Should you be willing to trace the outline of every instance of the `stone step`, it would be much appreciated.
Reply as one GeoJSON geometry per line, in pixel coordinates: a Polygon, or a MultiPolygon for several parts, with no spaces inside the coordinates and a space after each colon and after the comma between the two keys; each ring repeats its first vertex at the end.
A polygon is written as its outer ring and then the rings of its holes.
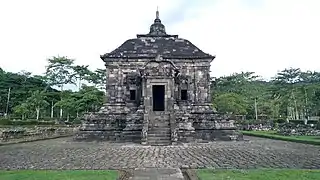
{"type": "Polygon", "coordinates": [[[166,134],[170,135],[171,134],[170,131],[148,131],[148,135],[165,135],[166,134]]]}
{"type": "Polygon", "coordinates": [[[169,130],[148,130],[148,132],[146,133],[151,134],[171,134],[171,131],[169,130]]]}
{"type": "Polygon", "coordinates": [[[156,141],[148,141],[148,145],[163,146],[171,145],[172,144],[170,140],[158,140],[156,141]]]}
{"type": "Polygon", "coordinates": [[[165,130],[169,130],[172,128],[165,126],[150,126],[147,128],[152,129],[160,129],[165,130]]]}
{"type": "Polygon", "coordinates": [[[146,133],[151,134],[171,134],[171,131],[163,130],[150,130],[146,133]]]}
{"type": "Polygon", "coordinates": [[[161,129],[165,130],[168,129],[172,129],[170,127],[166,126],[150,126],[147,128],[152,129],[161,129]]]}
{"type": "Polygon", "coordinates": [[[165,126],[170,127],[170,123],[162,123],[156,122],[158,123],[149,123],[149,125],[156,126],[165,126]]]}
{"type": "Polygon", "coordinates": [[[171,134],[170,133],[164,134],[156,134],[148,133],[148,137],[151,137],[149,138],[154,137],[171,137],[171,134]]]}
{"type": "Polygon", "coordinates": [[[171,142],[171,137],[148,137],[148,142],[159,142],[166,141],[171,142]]]}
{"type": "Polygon", "coordinates": [[[160,141],[171,141],[171,137],[170,136],[164,137],[156,137],[148,136],[148,142],[151,141],[157,142],[160,141]]]}
{"type": "Polygon", "coordinates": [[[148,127],[148,130],[166,130],[170,131],[171,128],[169,127],[148,127]]]}
{"type": "Polygon", "coordinates": [[[156,130],[169,131],[172,129],[168,127],[150,127],[147,129],[152,130],[156,130]]]}

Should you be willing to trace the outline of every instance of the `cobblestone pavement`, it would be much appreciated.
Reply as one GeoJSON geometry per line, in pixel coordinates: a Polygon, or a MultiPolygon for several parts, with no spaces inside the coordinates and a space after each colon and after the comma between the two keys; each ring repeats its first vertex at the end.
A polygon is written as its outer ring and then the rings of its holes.
{"type": "Polygon", "coordinates": [[[206,144],[188,144],[177,146],[163,146],[153,147],[134,144],[125,144],[101,142],[73,142],[71,138],[64,138],[42,141],[20,144],[0,146],[0,169],[115,169],[148,168],[202,168],[206,167],[219,168],[297,168],[320,169],[320,146],[316,146],[252,137],[244,137],[250,141],[232,142],[214,142],[206,144]]]}

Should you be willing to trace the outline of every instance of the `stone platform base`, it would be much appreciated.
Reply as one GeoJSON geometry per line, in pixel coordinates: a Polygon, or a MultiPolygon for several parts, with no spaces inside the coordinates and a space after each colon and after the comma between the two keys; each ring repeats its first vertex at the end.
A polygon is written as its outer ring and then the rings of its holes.
{"type": "Polygon", "coordinates": [[[90,130],[92,131],[85,131],[81,130],[77,132],[73,139],[75,141],[102,141],[121,142],[128,142],[141,143],[141,131],[96,131],[90,130]]]}
{"type": "MultiPolygon", "coordinates": [[[[243,140],[243,135],[239,131],[235,130],[198,130],[194,131],[179,131],[177,134],[178,138],[177,142],[171,144],[182,143],[202,142],[221,141],[239,141],[243,140]]],[[[123,143],[124,142],[142,143],[141,139],[141,131],[137,130],[137,131],[94,131],[87,131],[81,130],[76,133],[73,139],[75,141],[106,141],[123,143]]],[[[149,145],[148,143],[144,145],[149,145]]]]}

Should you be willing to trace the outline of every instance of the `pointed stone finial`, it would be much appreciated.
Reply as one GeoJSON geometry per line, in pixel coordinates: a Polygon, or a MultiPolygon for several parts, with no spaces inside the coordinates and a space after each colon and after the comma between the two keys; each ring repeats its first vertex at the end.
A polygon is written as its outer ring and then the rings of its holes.
{"type": "Polygon", "coordinates": [[[156,18],[157,19],[159,19],[159,12],[158,7],[157,5],[156,18]]]}

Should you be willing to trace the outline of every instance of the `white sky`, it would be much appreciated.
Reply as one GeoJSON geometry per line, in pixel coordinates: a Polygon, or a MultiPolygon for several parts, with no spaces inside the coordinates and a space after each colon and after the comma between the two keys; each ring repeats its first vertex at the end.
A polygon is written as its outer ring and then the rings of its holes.
{"type": "Polygon", "coordinates": [[[76,59],[76,64],[90,65],[92,69],[105,67],[99,55],[112,51],[129,38],[135,38],[136,34],[148,33],[155,16],[156,7],[159,6],[160,16],[168,34],[177,34],[182,38],[187,39],[204,51],[217,57],[212,64],[212,76],[228,75],[234,72],[247,71],[253,71],[266,78],[272,77],[280,70],[291,67],[298,67],[304,70],[313,70],[320,71],[320,0],[184,0],[119,0],[115,1],[109,0],[0,0],[0,67],[7,71],[16,72],[25,70],[38,74],[43,73],[46,65],[46,59],[55,55],[66,56],[76,59]]]}

